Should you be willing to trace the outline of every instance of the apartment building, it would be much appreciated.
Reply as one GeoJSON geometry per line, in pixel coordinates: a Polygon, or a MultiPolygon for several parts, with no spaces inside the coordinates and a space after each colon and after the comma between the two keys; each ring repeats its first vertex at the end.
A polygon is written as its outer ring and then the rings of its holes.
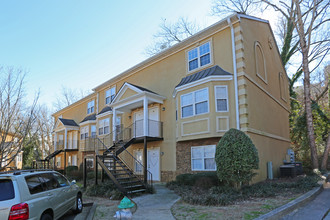
{"type": "MultiPolygon", "coordinates": [[[[117,162],[117,166],[127,166],[132,173],[154,181],[172,181],[178,174],[205,171],[216,171],[216,165],[214,159],[216,145],[227,130],[234,128],[244,131],[253,141],[259,152],[260,166],[254,181],[259,181],[267,178],[267,162],[272,161],[274,176],[279,174],[278,168],[283,162],[290,144],[289,135],[289,103],[288,80],[269,22],[261,19],[240,14],[233,14],[183,41],[132,67],[92,89],[93,93],[53,114],[55,124],[53,137],[55,152],[49,157],[55,157],[55,165],[59,168],[70,165],[80,166],[86,157],[88,166],[93,168],[97,159],[96,155],[112,155],[117,162]]],[[[100,157],[99,164],[105,163],[105,159],[100,157]]]]}

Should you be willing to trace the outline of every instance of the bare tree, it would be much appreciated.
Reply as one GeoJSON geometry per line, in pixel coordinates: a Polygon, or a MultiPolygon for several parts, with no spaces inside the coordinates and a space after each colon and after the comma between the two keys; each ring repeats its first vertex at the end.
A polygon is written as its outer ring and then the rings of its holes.
{"type": "Polygon", "coordinates": [[[312,165],[314,169],[318,169],[319,167],[316,148],[313,122],[311,96],[311,90],[310,86],[311,82],[310,77],[311,73],[318,67],[329,52],[329,33],[326,25],[330,20],[326,10],[329,8],[329,1],[319,0],[300,0],[282,1],[275,3],[268,0],[262,0],[262,1],[276,10],[281,12],[286,18],[293,18],[292,21],[299,38],[300,53],[302,58],[302,70],[304,74],[304,100],[306,115],[308,136],[311,155],[312,165]],[[314,61],[314,67],[312,70],[309,65],[314,61]]]}
{"type": "Polygon", "coordinates": [[[218,16],[223,17],[229,14],[236,12],[244,14],[253,15],[257,12],[260,12],[260,0],[214,0],[212,6],[211,11],[212,9],[212,14],[218,16]]]}
{"type": "Polygon", "coordinates": [[[43,106],[39,106],[38,110],[36,113],[36,124],[38,133],[39,141],[38,145],[41,152],[41,159],[43,159],[53,151],[52,146],[53,148],[52,139],[52,134],[51,136],[54,126],[54,121],[51,116],[50,111],[47,107],[43,106]]]}
{"type": "Polygon", "coordinates": [[[178,43],[199,31],[200,27],[195,23],[197,22],[188,21],[188,19],[183,17],[180,17],[177,22],[173,23],[168,22],[167,20],[163,18],[162,22],[159,26],[159,31],[153,36],[154,40],[154,43],[146,48],[145,53],[146,55],[151,56],[156,54],[163,50],[168,48],[172,46],[177,43],[178,43]]]}
{"type": "Polygon", "coordinates": [[[88,94],[89,93],[82,90],[83,89],[78,90],[66,87],[62,85],[60,94],[58,95],[56,100],[53,104],[53,106],[55,109],[55,111],[57,111],[63,108],[72,104],[82,98],[88,94]]]}
{"type": "Polygon", "coordinates": [[[17,155],[23,149],[23,144],[27,138],[36,119],[34,116],[36,104],[38,99],[38,95],[34,100],[31,106],[28,106],[24,101],[25,96],[24,85],[24,80],[25,74],[22,70],[11,67],[3,68],[5,67],[0,67],[0,170],[2,170],[9,166],[12,161],[14,161],[17,155]]]}

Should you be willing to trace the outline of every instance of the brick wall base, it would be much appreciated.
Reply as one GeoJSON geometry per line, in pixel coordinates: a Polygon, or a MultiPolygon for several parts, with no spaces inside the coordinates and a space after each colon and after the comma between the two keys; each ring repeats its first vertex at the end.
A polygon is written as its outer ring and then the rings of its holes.
{"type": "Polygon", "coordinates": [[[181,174],[186,173],[197,173],[192,171],[191,166],[191,147],[195,146],[216,145],[217,145],[220,139],[221,138],[206,138],[208,139],[203,139],[187,141],[177,142],[176,149],[176,157],[177,171],[174,176],[181,174]]]}

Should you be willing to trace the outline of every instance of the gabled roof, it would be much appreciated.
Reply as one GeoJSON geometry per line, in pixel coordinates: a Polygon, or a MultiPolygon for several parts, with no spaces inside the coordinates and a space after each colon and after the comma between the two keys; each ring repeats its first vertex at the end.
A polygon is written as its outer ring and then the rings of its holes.
{"type": "Polygon", "coordinates": [[[184,77],[180,82],[175,88],[192,82],[197,81],[204,78],[211,76],[225,76],[232,75],[232,74],[224,70],[220,67],[217,65],[214,66],[188,76],[184,77]]]}
{"type": "Polygon", "coordinates": [[[86,122],[87,121],[96,120],[96,115],[94,112],[94,114],[86,116],[80,123],[86,122]]]}
{"type": "Polygon", "coordinates": [[[59,119],[62,123],[64,126],[75,126],[79,127],[79,126],[75,121],[71,119],[67,119],[59,118],[59,119]]]}
{"type": "Polygon", "coordinates": [[[109,111],[112,111],[112,108],[108,106],[106,106],[97,114],[99,115],[109,111]]]}
{"type": "Polygon", "coordinates": [[[159,94],[156,93],[143,87],[132,84],[130,83],[126,83],[129,84],[143,91],[145,91],[159,95],[159,94]]]}

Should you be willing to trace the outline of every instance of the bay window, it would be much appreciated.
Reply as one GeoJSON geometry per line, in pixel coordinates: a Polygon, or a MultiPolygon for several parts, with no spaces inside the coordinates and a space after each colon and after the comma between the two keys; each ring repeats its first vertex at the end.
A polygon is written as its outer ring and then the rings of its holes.
{"type": "Polygon", "coordinates": [[[209,111],[208,106],[209,106],[208,102],[209,98],[208,92],[208,88],[203,88],[205,89],[198,90],[181,96],[181,117],[183,118],[195,115],[206,113],[209,111]]]}

